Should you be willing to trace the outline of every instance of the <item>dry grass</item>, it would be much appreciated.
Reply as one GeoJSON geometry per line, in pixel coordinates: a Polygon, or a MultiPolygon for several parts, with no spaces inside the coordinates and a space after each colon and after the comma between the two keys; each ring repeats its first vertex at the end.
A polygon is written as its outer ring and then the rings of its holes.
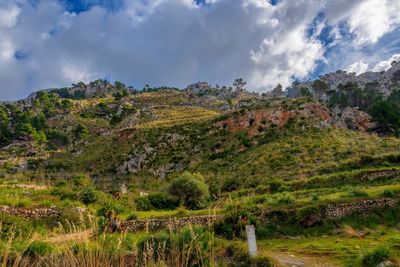
{"type": "Polygon", "coordinates": [[[215,266],[214,260],[215,256],[214,236],[209,231],[190,225],[180,230],[173,230],[178,227],[171,226],[168,232],[160,234],[145,234],[143,240],[139,239],[139,243],[127,238],[128,233],[111,234],[107,232],[100,232],[97,225],[93,223],[92,229],[87,230],[74,226],[61,229],[65,232],[48,238],[33,233],[22,236],[15,236],[16,231],[8,238],[0,251],[0,266],[24,267],[61,266],[83,267],[140,266],[174,266],[178,267],[201,266],[215,266]],[[127,240],[134,243],[127,247],[127,240]],[[166,237],[158,242],[160,236],[166,237]]]}
{"type": "Polygon", "coordinates": [[[141,123],[135,127],[141,129],[150,128],[171,127],[171,126],[202,121],[212,118],[220,114],[218,112],[211,110],[198,107],[183,106],[181,107],[159,107],[155,109],[155,119],[153,120],[141,123]]]}

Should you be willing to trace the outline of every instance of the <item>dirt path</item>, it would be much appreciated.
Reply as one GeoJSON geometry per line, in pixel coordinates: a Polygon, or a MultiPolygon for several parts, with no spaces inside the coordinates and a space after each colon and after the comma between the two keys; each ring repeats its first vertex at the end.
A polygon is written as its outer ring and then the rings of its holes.
{"type": "Polygon", "coordinates": [[[51,243],[62,243],[72,241],[85,241],[90,239],[94,234],[94,233],[92,229],[87,230],[78,232],[63,234],[57,235],[53,237],[50,237],[44,240],[45,241],[51,243]]]}
{"type": "Polygon", "coordinates": [[[334,267],[339,266],[334,264],[328,260],[330,259],[324,257],[320,257],[316,258],[317,257],[303,256],[299,256],[286,253],[276,252],[269,252],[266,254],[276,261],[275,262],[278,264],[278,267],[289,267],[287,266],[294,267],[302,266],[307,267],[334,267]]]}

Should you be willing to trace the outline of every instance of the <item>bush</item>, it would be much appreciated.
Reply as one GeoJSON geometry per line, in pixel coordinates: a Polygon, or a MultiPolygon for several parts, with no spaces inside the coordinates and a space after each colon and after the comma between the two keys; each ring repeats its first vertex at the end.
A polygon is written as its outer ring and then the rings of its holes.
{"type": "Polygon", "coordinates": [[[231,192],[237,190],[241,187],[242,181],[241,183],[240,179],[233,178],[229,178],[225,180],[224,179],[221,190],[224,192],[231,192]]]}
{"type": "Polygon", "coordinates": [[[244,238],[245,225],[251,224],[255,224],[256,221],[252,214],[244,210],[239,211],[232,211],[231,213],[227,214],[221,219],[216,222],[214,226],[215,233],[220,236],[222,236],[229,240],[236,238],[244,238]]]}
{"type": "Polygon", "coordinates": [[[98,198],[97,194],[95,190],[89,187],[84,189],[80,192],[80,201],[86,205],[88,205],[97,202],[98,198]]]}
{"type": "Polygon", "coordinates": [[[374,267],[378,265],[382,262],[388,260],[390,256],[390,252],[387,248],[381,247],[380,247],[376,249],[375,250],[368,253],[362,257],[361,263],[363,267],[374,267]]]}
{"type": "Polygon", "coordinates": [[[179,205],[179,201],[178,201],[175,199],[174,199],[165,193],[155,193],[150,195],[146,197],[148,198],[151,205],[156,209],[168,209],[172,210],[178,207],[179,205]]]}
{"type": "Polygon", "coordinates": [[[72,184],[77,187],[84,187],[92,184],[92,181],[86,176],[82,174],[72,177],[71,180],[72,184]]]}
{"type": "Polygon", "coordinates": [[[151,261],[158,262],[163,262],[168,266],[176,265],[181,266],[208,266],[210,262],[209,259],[213,245],[212,237],[211,233],[204,228],[188,226],[176,233],[164,234],[155,234],[151,236],[148,236],[140,240],[137,244],[139,258],[139,262],[144,263],[144,262],[151,265],[151,261]]]}
{"type": "Polygon", "coordinates": [[[395,104],[391,102],[386,100],[382,100],[377,102],[373,104],[369,111],[369,113],[373,119],[377,122],[379,130],[386,133],[393,133],[398,134],[400,129],[400,108],[395,104]]]}
{"type": "Polygon", "coordinates": [[[123,208],[116,204],[111,202],[107,203],[104,206],[97,210],[97,216],[101,216],[106,218],[110,218],[119,214],[123,212],[123,208]]]}
{"type": "Polygon", "coordinates": [[[200,202],[206,200],[209,196],[209,191],[208,187],[204,182],[204,178],[199,174],[192,174],[188,172],[184,172],[181,176],[177,178],[172,181],[168,188],[168,192],[174,197],[181,202],[188,208],[195,208],[199,206],[200,202]]]}
{"type": "Polygon", "coordinates": [[[131,214],[127,216],[127,220],[137,220],[138,219],[138,215],[135,213],[131,213],[131,214]]]}
{"type": "Polygon", "coordinates": [[[151,260],[156,262],[165,261],[168,257],[167,253],[171,252],[171,245],[172,241],[170,236],[165,234],[156,234],[149,236],[145,237],[138,242],[137,245],[139,261],[145,261],[145,260],[144,257],[147,257],[151,259],[146,259],[146,261],[151,260]]]}
{"type": "Polygon", "coordinates": [[[270,267],[274,266],[272,261],[269,257],[265,256],[256,256],[252,258],[251,259],[251,266],[254,267],[270,267]]]}
{"type": "Polygon", "coordinates": [[[89,131],[87,127],[88,126],[86,126],[82,124],[78,124],[74,130],[73,132],[76,138],[81,139],[85,138],[89,135],[89,131]]]}
{"type": "Polygon", "coordinates": [[[399,191],[397,190],[384,190],[381,195],[383,197],[392,198],[396,197],[399,193],[399,191]]]}
{"type": "Polygon", "coordinates": [[[59,200],[74,200],[72,201],[78,200],[78,196],[77,192],[71,189],[72,188],[67,188],[57,187],[59,188],[55,188],[51,191],[51,195],[57,196],[61,199],[59,200]]]}
{"type": "Polygon", "coordinates": [[[225,257],[229,260],[231,264],[228,264],[228,266],[250,266],[251,262],[251,259],[249,255],[245,246],[234,243],[229,243],[225,250],[225,257]]]}
{"type": "Polygon", "coordinates": [[[24,252],[23,255],[25,256],[34,257],[45,256],[51,253],[53,249],[52,250],[53,247],[49,244],[45,242],[39,241],[33,241],[27,248],[24,252]]]}
{"type": "Polygon", "coordinates": [[[178,254],[181,256],[182,263],[184,261],[188,263],[187,267],[188,266],[209,266],[209,256],[212,252],[213,240],[211,233],[207,229],[197,226],[189,226],[184,228],[177,234],[176,239],[176,245],[181,253],[178,254]]]}
{"type": "Polygon", "coordinates": [[[135,198],[136,209],[140,211],[148,211],[153,209],[153,206],[152,206],[150,201],[148,197],[140,197],[136,199],[135,198]]]}
{"type": "Polygon", "coordinates": [[[0,235],[0,239],[7,240],[9,240],[11,236],[17,237],[22,234],[28,233],[32,230],[32,226],[30,221],[27,219],[18,216],[14,216],[6,214],[0,214],[0,222],[1,228],[0,235]]]}
{"type": "Polygon", "coordinates": [[[278,181],[272,181],[269,183],[270,193],[273,194],[279,192],[282,186],[282,182],[278,181]]]}

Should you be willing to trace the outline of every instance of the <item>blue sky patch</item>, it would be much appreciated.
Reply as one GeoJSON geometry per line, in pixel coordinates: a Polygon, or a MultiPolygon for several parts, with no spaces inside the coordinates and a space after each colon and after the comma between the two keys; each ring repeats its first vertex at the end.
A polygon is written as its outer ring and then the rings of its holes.
{"type": "Polygon", "coordinates": [[[29,54],[20,50],[17,50],[14,54],[15,59],[19,60],[23,60],[29,57],[29,54]]]}

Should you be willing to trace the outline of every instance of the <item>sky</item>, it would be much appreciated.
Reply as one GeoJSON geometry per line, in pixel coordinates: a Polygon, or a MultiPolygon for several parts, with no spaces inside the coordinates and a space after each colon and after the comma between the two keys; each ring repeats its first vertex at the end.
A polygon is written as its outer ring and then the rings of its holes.
{"type": "Polygon", "coordinates": [[[41,89],[69,86],[73,83],[88,82],[97,79],[106,79],[112,82],[119,81],[139,89],[146,84],[153,86],[173,86],[181,88],[198,81],[205,81],[211,84],[231,85],[235,78],[244,78],[248,83],[247,88],[252,91],[263,92],[273,89],[278,83],[288,87],[294,80],[306,80],[316,78],[322,74],[340,69],[359,73],[371,70],[378,71],[387,69],[393,59],[400,59],[400,0],[220,0],[0,0],[0,100],[16,100],[27,96],[30,92],[41,89]]]}

